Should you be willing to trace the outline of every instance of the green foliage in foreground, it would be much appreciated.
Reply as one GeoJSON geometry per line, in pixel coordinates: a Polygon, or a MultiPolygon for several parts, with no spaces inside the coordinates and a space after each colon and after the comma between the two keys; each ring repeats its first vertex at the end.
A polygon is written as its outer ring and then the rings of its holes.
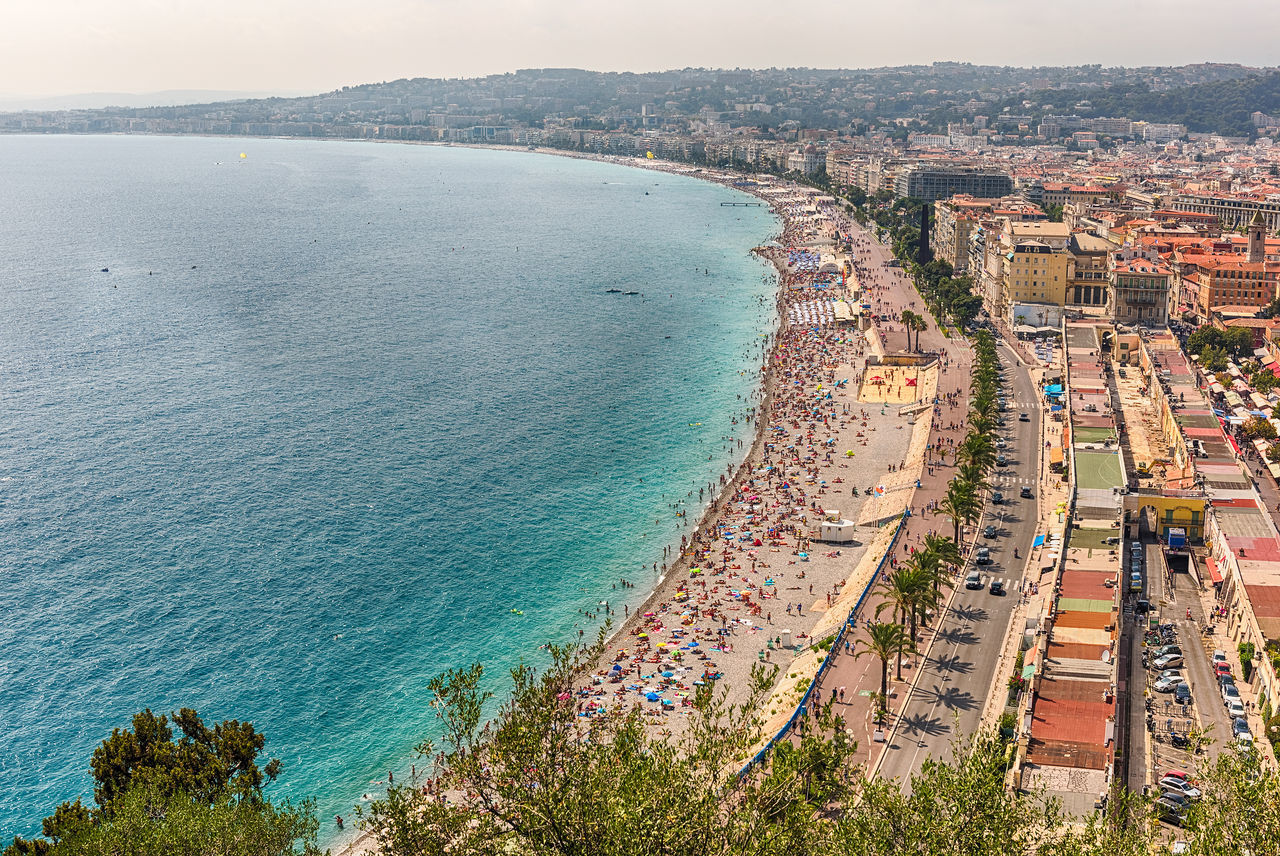
{"type": "MultiPolygon", "coordinates": [[[[432,699],[445,731],[444,746],[420,746],[423,756],[434,761],[443,797],[409,786],[393,788],[361,821],[390,856],[438,854],[688,854],[931,856],[1130,856],[1165,852],[1175,836],[1190,842],[1189,854],[1276,854],[1280,835],[1280,779],[1254,756],[1229,753],[1203,774],[1206,797],[1186,818],[1186,828],[1174,836],[1156,822],[1146,800],[1118,793],[1107,812],[1082,821],[1068,817],[1045,795],[1009,792],[1004,785],[1013,747],[992,733],[955,747],[953,760],[929,759],[907,789],[895,781],[869,780],[853,761],[855,747],[830,709],[821,710],[798,734],[740,777],[743,764],[763,733],[749,706],[727,707],[710,692],[700,693],[687,731],[673,742],[646,729],[644,717],[634,713],[587,719],[578,716],[572,693],[574,669],[592,662],[600,643],[590,649],[554,648],[552,665],[541,675],[526,667],[514,669],[515,692],[493,722],[482,724],[481,666],[445,673],[430,684],[432,699]]],[[[760,701],[772,677],[759,672],[749,701],[760,701]]]]}
{"type": "Polygon", "coordinates": [[[43,823],[43,838],[28,840],[16,837],[3,856],[216,856],[284,856],[317,854],[315,839],[318,825],[310,805],[272,804],[263,797],[262,786],[278,776],[280,762],[273,760],[260,767],[256,760],[266,741],[250,724],[229,720],[208,728],[194,710],[184,709],[171,716],[182,735],[175,740],[169,717],[144,711],[134,717],[131,729],[116,729],[95,751],[90,762],[95,784],[95,807],[87,807],[79,800],[63,803],[43,823]]]}

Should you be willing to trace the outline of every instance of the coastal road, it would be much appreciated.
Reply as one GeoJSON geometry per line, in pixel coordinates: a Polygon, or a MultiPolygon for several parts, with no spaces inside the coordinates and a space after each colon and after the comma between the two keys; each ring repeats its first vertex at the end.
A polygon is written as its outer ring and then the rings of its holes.
{"type": "Polygon", "coordinates": [[[962,575],[930,648],[918,680],[908,697],[878,770],[881,776],[908,782],[927,758],[947,758],[957,736],[969,736],[978,726],[989,692],[1001,691],[1006,676],[995,674],[1012,612],[1023,591],[1023,567],[1031,548],[1039,517],[1037,506],[1041,409],[1033,379],[1007,346],[999,348],[1004,366],[1009,408],[1003,415],[1006,424],[996,429],[1009,465],[996,468],[991,488],[1003,494],[1002,504],[988,503],[979,530],[989,524],[996,527],[996,538],[980,538],[978,543],[990,548],[992,564],[975,567],[983,573],[983,590],[964,589],[962,575]],[[1008,594],[1001,596],[989,593],[991,579],[1003,580],[1008,594]],[[1024,486],[1032,491],[1031,499],[1018,495],[1024,486]],[[1019,420],[1020,413],[1028,414],[1028,421],[1019,420]]]}

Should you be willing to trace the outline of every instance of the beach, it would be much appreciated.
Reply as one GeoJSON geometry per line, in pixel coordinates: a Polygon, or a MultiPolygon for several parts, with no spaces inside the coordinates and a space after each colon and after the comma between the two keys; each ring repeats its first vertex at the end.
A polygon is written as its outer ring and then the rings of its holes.
{"type": "MultiPolygon", "coordinates": [[[[899,518],[911,500],[924,464],[931,420],[915,416],[936,394],[939,366],[935,356],[906,354],[907,339],[898,322],[870,318],[888,310],[878,287],[862,285],[869,279],[854,241],[866,244],[833,204],[814,203],[814,192],[781,184],[746,189],[768,204],[782,219],[781,235],[754,251],[773,266],[777,275],[778,329],[768,338],[752,420],[751,441],[740,464],[673,507],[673,521],[701,509],[696,529],[668,549],[657,585],[638,607],[617,596],[601,609],[612,614],[614,628],[599,662],[583,674],[574,702],[583,720],[639,708],[657,733],[677,740],[690,720],[694,693],[710,683],[734,705],[746,698],[751,670],[761,663],[778,667],[773,693],[760,717],[770,735],[788,720],[823,657],[819,644],[840,629],[893,542],[899,518]],[[822,523],[839,525],[840,540],[822,541],[822,523]],[[849,320],[848,307],[869,306],[849,320]],[[840,275],[829,275],[833,259],[840,275]]],[[[687,167],[650,161],[640,167],[689,175],[687,167]]],[[[692,174],[696,177],[732,186],[738,175],[692,174]]],[[[362,835],[347,853],[367,852],[370,842],[362,835]]],[[[641,585],[630,578],[619,578],[615,591],[641,585]]]]}

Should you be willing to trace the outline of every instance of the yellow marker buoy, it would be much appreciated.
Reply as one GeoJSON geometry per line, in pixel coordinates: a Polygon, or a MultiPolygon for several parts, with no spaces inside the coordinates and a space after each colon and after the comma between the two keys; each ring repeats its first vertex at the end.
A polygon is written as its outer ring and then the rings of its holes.
{"type": "Polygon", "coordinates": [[[246,153],[242,152],[241,152],[239,156],[243,159],[247,157],[246,153]]]}

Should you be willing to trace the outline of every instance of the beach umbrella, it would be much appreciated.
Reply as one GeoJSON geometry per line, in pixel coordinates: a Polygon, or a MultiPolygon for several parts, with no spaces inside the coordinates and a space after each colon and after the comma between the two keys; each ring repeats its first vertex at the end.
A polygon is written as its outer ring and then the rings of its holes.
{"type": "Polygon", "coordinates": [[[646,699],[651,702],[660,701],[661,697],[658,693],[654,692],[648,692],[646,695],[646,699]]]}

